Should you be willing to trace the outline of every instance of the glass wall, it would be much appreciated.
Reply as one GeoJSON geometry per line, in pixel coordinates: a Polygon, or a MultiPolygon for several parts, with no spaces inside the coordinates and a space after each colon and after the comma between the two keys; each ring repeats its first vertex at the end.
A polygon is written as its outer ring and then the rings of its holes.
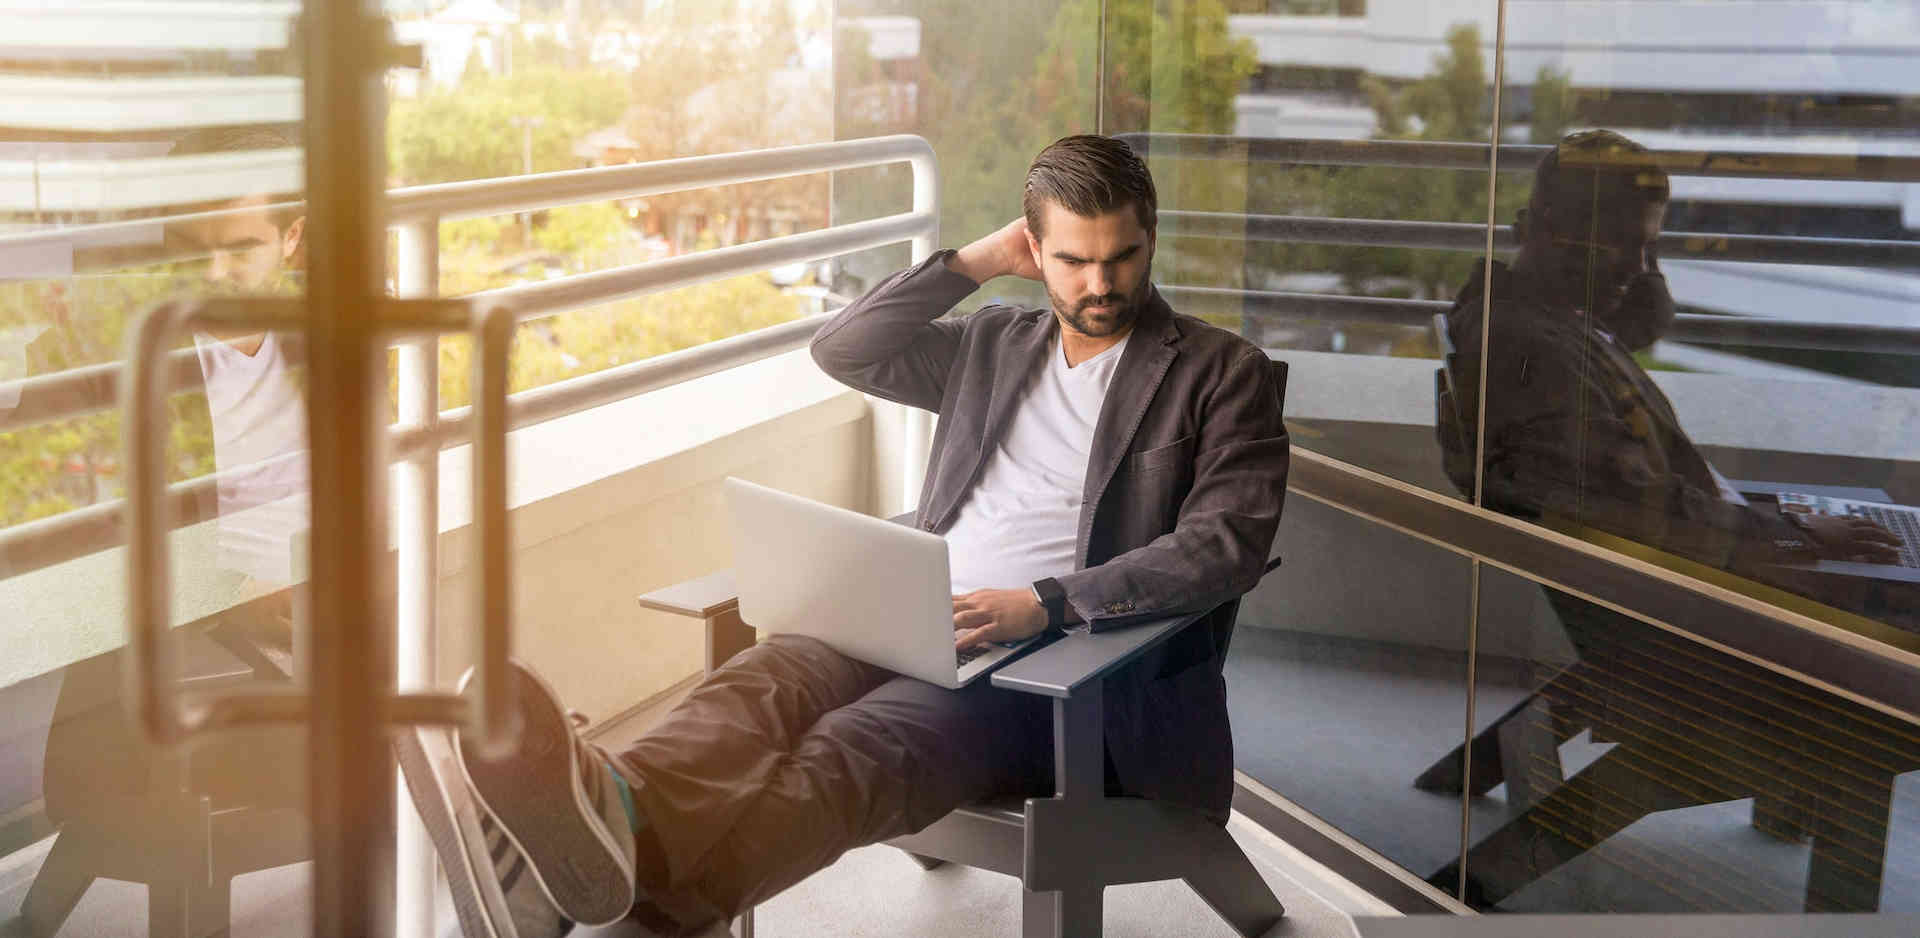
{"type": "MultiPolygon", "coordinates": [[[[306,739],[299,727],[237,729],[188,748],[154,745],[134,722],[123,690],[128,606],[120,501],[128,490],[125,426],[115,388],[134,322],[157,304],[240,299],[247,314],[285,316],[304,290],[301,85],[286,48],[295,5],[75,2],[11,12],[0,42],[0,542],[0,851],[0,920],[35,935],[206,934],[228,928],[296,935],[306,931],[306,739]]],[[[297,585],[306,578],[307,474],[305,351],[300,329],[276,330],[259,321],[183,327],[161,343],[165,389],[155,411],[178,530],[170,532],[173,686],[180,690],[285,689],[297,676],[306,629],[297,585]]]]}
{"type": "MultiPolygon", "coordinates": [[[[1099,47],[1099,3],[1083,0],[835,0],[835,136],[842,140],[905,132],[921,136],[934,146],[940,173],[940,247],[958,247],[1001,227],[1021,213],[1020,182],[1034,154],[1057,137],[1096,130],[1094,85],[1099,47]]],[[[834,174],[833,205],[835,223],[859,221],[899,211],[910,191],[909,168],[897,165],[834,174]]],[[[852,299],[908,262],[904,246],[866,252],[844,259],[837,269],[835,293],[852,299]]],[[[1037,282],[1003,277],[966,300],[963,311],[987,302],[1043,303],[1045,293],[1037,282]]]]}
{"type": "MultiPolygon", "coordinates": [[[[1565,114],[1569,135],[1549,157],[1505,153],[1495,189],[1511,193],[1514,252],[1502,258],[1478,305],[1449,317],[1458,356],[1448,362],[1470,403],[1484,393],[1482,504],[1792,611],[1893,652],[1915,648],[1915,493],[1903,441],[1920,412],[1912,347],[1860,339],[1872,328],[1911,328],[1920,243],[1911,213],[1896,225],[1920,148],[1910,117],[1920,86],[1887,55],[1920,39],[1920,17],[1908,4],[1510,4],[1507,13],[1516,123],[1565,114]]],[[[1903,882],[1916,874],[1886,843],[1916,819],[1894,808],[1894,779],[1916,769],[1913,726],[1688,641],[1677,635],[1552,589],[1548,600],[1578,659],[1538,683],[1510,739],[1551,759],[1554,741],[1582,732],[1602,748],[1506,797],[1509,817],[1475,830],[1465,867],[1469,901],[1501,909],[1902,911],[1903,882]]],[[[1812,662],[1777,658],[1767,663],[1795,670],[1812,662]]]]}
{"type": "Polygon", "coordinates": [[[1911,439],[1919,423],[1920,223],[1913,199],[1920,176],[1920,82],[1904,64],[1920,51],[1920,10],[1902,3],[1476,0],[1334,3],[1107,0],[1098,126],[1147,152],[1162,194],[1157,281],[1177,308],[1239,331],[1291,365],[1287,410],[1299,477],[1276,550],[1288,560],[1245,603],[1229,669],[1241,771],[1447,894],[1486,911],[1589,912],[1911,911],[1915,718],[1907,687],[1920,663],[1920,509],[1911,439]],[[1400,508],[1385,513],[1342,499],[1363,487],[1400,508]],[[1538,551],[1500,538],[1537,531],[1538,551]],[[1569,556],[1602,572],[1576,576],[1569,556]]]}

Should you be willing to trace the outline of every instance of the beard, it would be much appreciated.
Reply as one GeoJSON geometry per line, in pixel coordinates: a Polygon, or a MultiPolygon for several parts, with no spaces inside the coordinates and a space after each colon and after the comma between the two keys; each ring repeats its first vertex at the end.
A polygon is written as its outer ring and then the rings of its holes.
{"type": "Polygon", "coordinates": [[[1614,334],[1628,349],[1636,351],[1648,348],[1672,326],[1676,312],[1675,303],[1661,274],[1650,272],[1633,277],[1619,292],[1617,300],[1593,313],[1593,320],[1614,334]]]}
{"type": "Polygon", "coordinates": [[[1055,291],[1051,283],[1044,284],[1051,303],[1059,317],[1080,334],[1093,338],[1103,338],[1119,334],[1130,328],[1138,318],[1146,300],[1151,281],[1150,263],[1147,269],[1143,270],[1138,284],[1130,291],[1086,296],[1075,302],[1068,301],[1055,291]],[[1094,306],[1108,307],[1098,317],[1089,310],[1094,306]]]}

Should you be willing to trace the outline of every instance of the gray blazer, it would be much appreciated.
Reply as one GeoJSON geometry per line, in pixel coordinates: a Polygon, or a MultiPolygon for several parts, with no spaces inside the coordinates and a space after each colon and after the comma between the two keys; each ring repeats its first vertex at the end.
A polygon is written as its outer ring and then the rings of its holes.
{"type": "MultiPolygon", "coordinates": [[[[1237,335],[1174,312],[1154,289],[1122,356],[1098,418],[1079,520],[1075,572],[1058,578],[1070,606],[1096,631],[1181,613],[1211,610],[1202,626],[1190,627],[1106,686],[1104,699],[1111,780],[1125,793],[1192,805],[1224,820],[1232,796],[1232,749],[1221,669],[1239,600],[1263,575],[1283,503],[1289,448],[1271,367],[1265,353],[1237,335]]],[[[813,338],[811,354],[823,370],[857,390],[941,414],[916,518],[921,529],[940,534],[949,527],[1007,427],[1025,382],[1048,354],[1057,323],[1051,311],[991,305],[960,319],[939,319],[978,285],[947,268],[943,252],[888,279],[836,315],[813,338]]]]}

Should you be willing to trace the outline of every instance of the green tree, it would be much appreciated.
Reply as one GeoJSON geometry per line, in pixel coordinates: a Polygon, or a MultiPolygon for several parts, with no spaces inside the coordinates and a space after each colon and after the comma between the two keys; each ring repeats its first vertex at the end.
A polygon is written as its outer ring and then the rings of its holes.
{"type": "MultiPolygon", "coordinates": [[[[28,374],[45,374],[114,361],[124,354],[124,331],[134,315],[190,283],[174,265],[162,265],[111,275],[88,274],[75,277],[0,284],[0,333],[39,333],[24,349],[28,374]]],[[[0,528],[50,516],[121,495],[121,416],[116,409],[0,433],[0,528]]],[[[196,391],[170,398],[168,481],[179,481],[213,470],[212,433],[204,396],[196,391]]]]}
{"type": "MultiPolygon", "coordinates": [[[[1482,223],[1487,209],[1487,173],[1482,170],[1413,170],[1379,167],[1325,168],[1301,167],[1269,173],[1254,197],[1262,211],[1334,217],[1482,223]]],[[[1477,28],[1465,23],[1448,31],[1446,51],[1435,58],[1431,72],[1411,83],[1397,84],[1370,76],[1361,83],[1377,116],[1377,139],[1485,143],[1491,124],[1490,87],[1477,28]]],[[[1253,251],[1253,263],[1264,272],[1331,271],[1341,275],[1345,291],[1358,294],[1450,298],[1478,265],[1474,255],[1455,251],[1264,244],[1253,251]]],[[[1525,186],[1501,185],[1497,190],[1496,216],[1507,220],[1525,197],[1525,186]]]]}
{"type": "MultiPolygon", "coordinates": [[[[1048,6],[1010,0],[982,0],[967,4],[868,1],[841,5],[843,16],[906,14],[920,19],[921,46],[916,71],[895,63],[891,75],[874,61],[859,29],[842,28],[836,57],[837,131],[842,139],[897,131],[922,134],[933,144],[941,167],[941,242],[956,246],[990,232],[1020,212],[1021,182],[1034,155],[1052,140],[1073,133],[1138,131],[1231,133],[1234,123],[1234,96],[1257,65],[1251,42],[1231,37],[1221,0],[1109,0],[1104,6],[1107,74],[1099,76],[1102,3],[1097,0],[1065,0],[1048,6]],[[875,119],[857,109],[861,89],[889,80],[913,84],[918,113],[908,125],[875,119]]],[[[904,208],[908,181],[903,168],[845,174],[858,181],[836,186],[836,219],[872,217],[904,208]]],[[[1202,208],[1220,207],[1244,177],[1212,171],[1187,174],[1183,166],[1155,165],[1163,205],[1202,208]]],[[[1177,267],[1192,262],[1210,268],[1210,275],[1237,278],[1239,247],[1225,244],[1173,246],[1163,241],[1158,279],[1170,281],[1177,267]]],[[[1036,285],[995,284],[995,293],[1044,300],[1036,285]]],[[[863,272],[869,279],[900,259],[894,257],[863,272]]]]}
{"type": "Polygon", "coordinates": [[[1549,145],[1557,143],[1577,120],[1581,100],[1578,91],[1573,87],[1568,73],[1543,64],[1537,72],[1531,92],[1532,110],[1529,126],[1529,143],[1549,145]]]}
{"type": "MultiPolygon", "coordinates": [[[[630,105],[616,121],[631,147],[630,158],[640,162],[759,149],[831,139],[831,115],[829,77],[798,68],[800,24],[787,0],[662,0],[647,13],[646,43],[637,66],[628,77],[630,105]]],[[[733,244],[745,234],[741,224],[749,215],[791,217],[799,226],[812,227],[824,223],[827,187],[824,178],[794,177],[735,186],[661,194],[647,198],[647,212],[665,228],[682,216],[703,218],[718,245],[733,244]]]]}
{"type": "Polygon", "coordinates": [[[531,129],[532,172],[546,172],[582,166],[572,150],[582,135],[615,122],[626,109],[628,85],[624,77],[608,72],[535,65],[516,69],[513,75],[469,74],[456,88],[431,88],[417,98],[394,101],[388,120],[389,168],[399,184],[410,185],[515,175],[525,172],[525,137],[515,118],[537,118],[541,123],[531,129]]]}

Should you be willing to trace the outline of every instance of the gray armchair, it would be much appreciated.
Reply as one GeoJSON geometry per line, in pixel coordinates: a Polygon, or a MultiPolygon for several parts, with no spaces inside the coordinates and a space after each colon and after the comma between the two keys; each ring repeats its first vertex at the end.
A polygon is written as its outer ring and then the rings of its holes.
{"type": "MultiPolygon", "coordinates": [[[[1053,697],[1056,794],[1050,798],[975,804],[955,811],[916,834],[890,841],[929,870],[951,861],[1019,877],[1023,883],[1023,935],[1065,937],[1100,934],[1105,886],[1181,878],[1242,936],[1262,935],[1283,918],[1285,909],[1226,830],[1190,807],[1106,794],[1102,696],[1103,680],[1204,617],[1198,613],[1112,631],[1071,635],[998,670],[989,678],[998,688],[1053,697]]],[[[753,642],[753,629],[741,622],[730,570],[641,596],[646,607],[704,621],[708,670],[753,642]]],[[[752,938],[752,910],[747,911],[736,928],[739,938],[752,938]]]]}

